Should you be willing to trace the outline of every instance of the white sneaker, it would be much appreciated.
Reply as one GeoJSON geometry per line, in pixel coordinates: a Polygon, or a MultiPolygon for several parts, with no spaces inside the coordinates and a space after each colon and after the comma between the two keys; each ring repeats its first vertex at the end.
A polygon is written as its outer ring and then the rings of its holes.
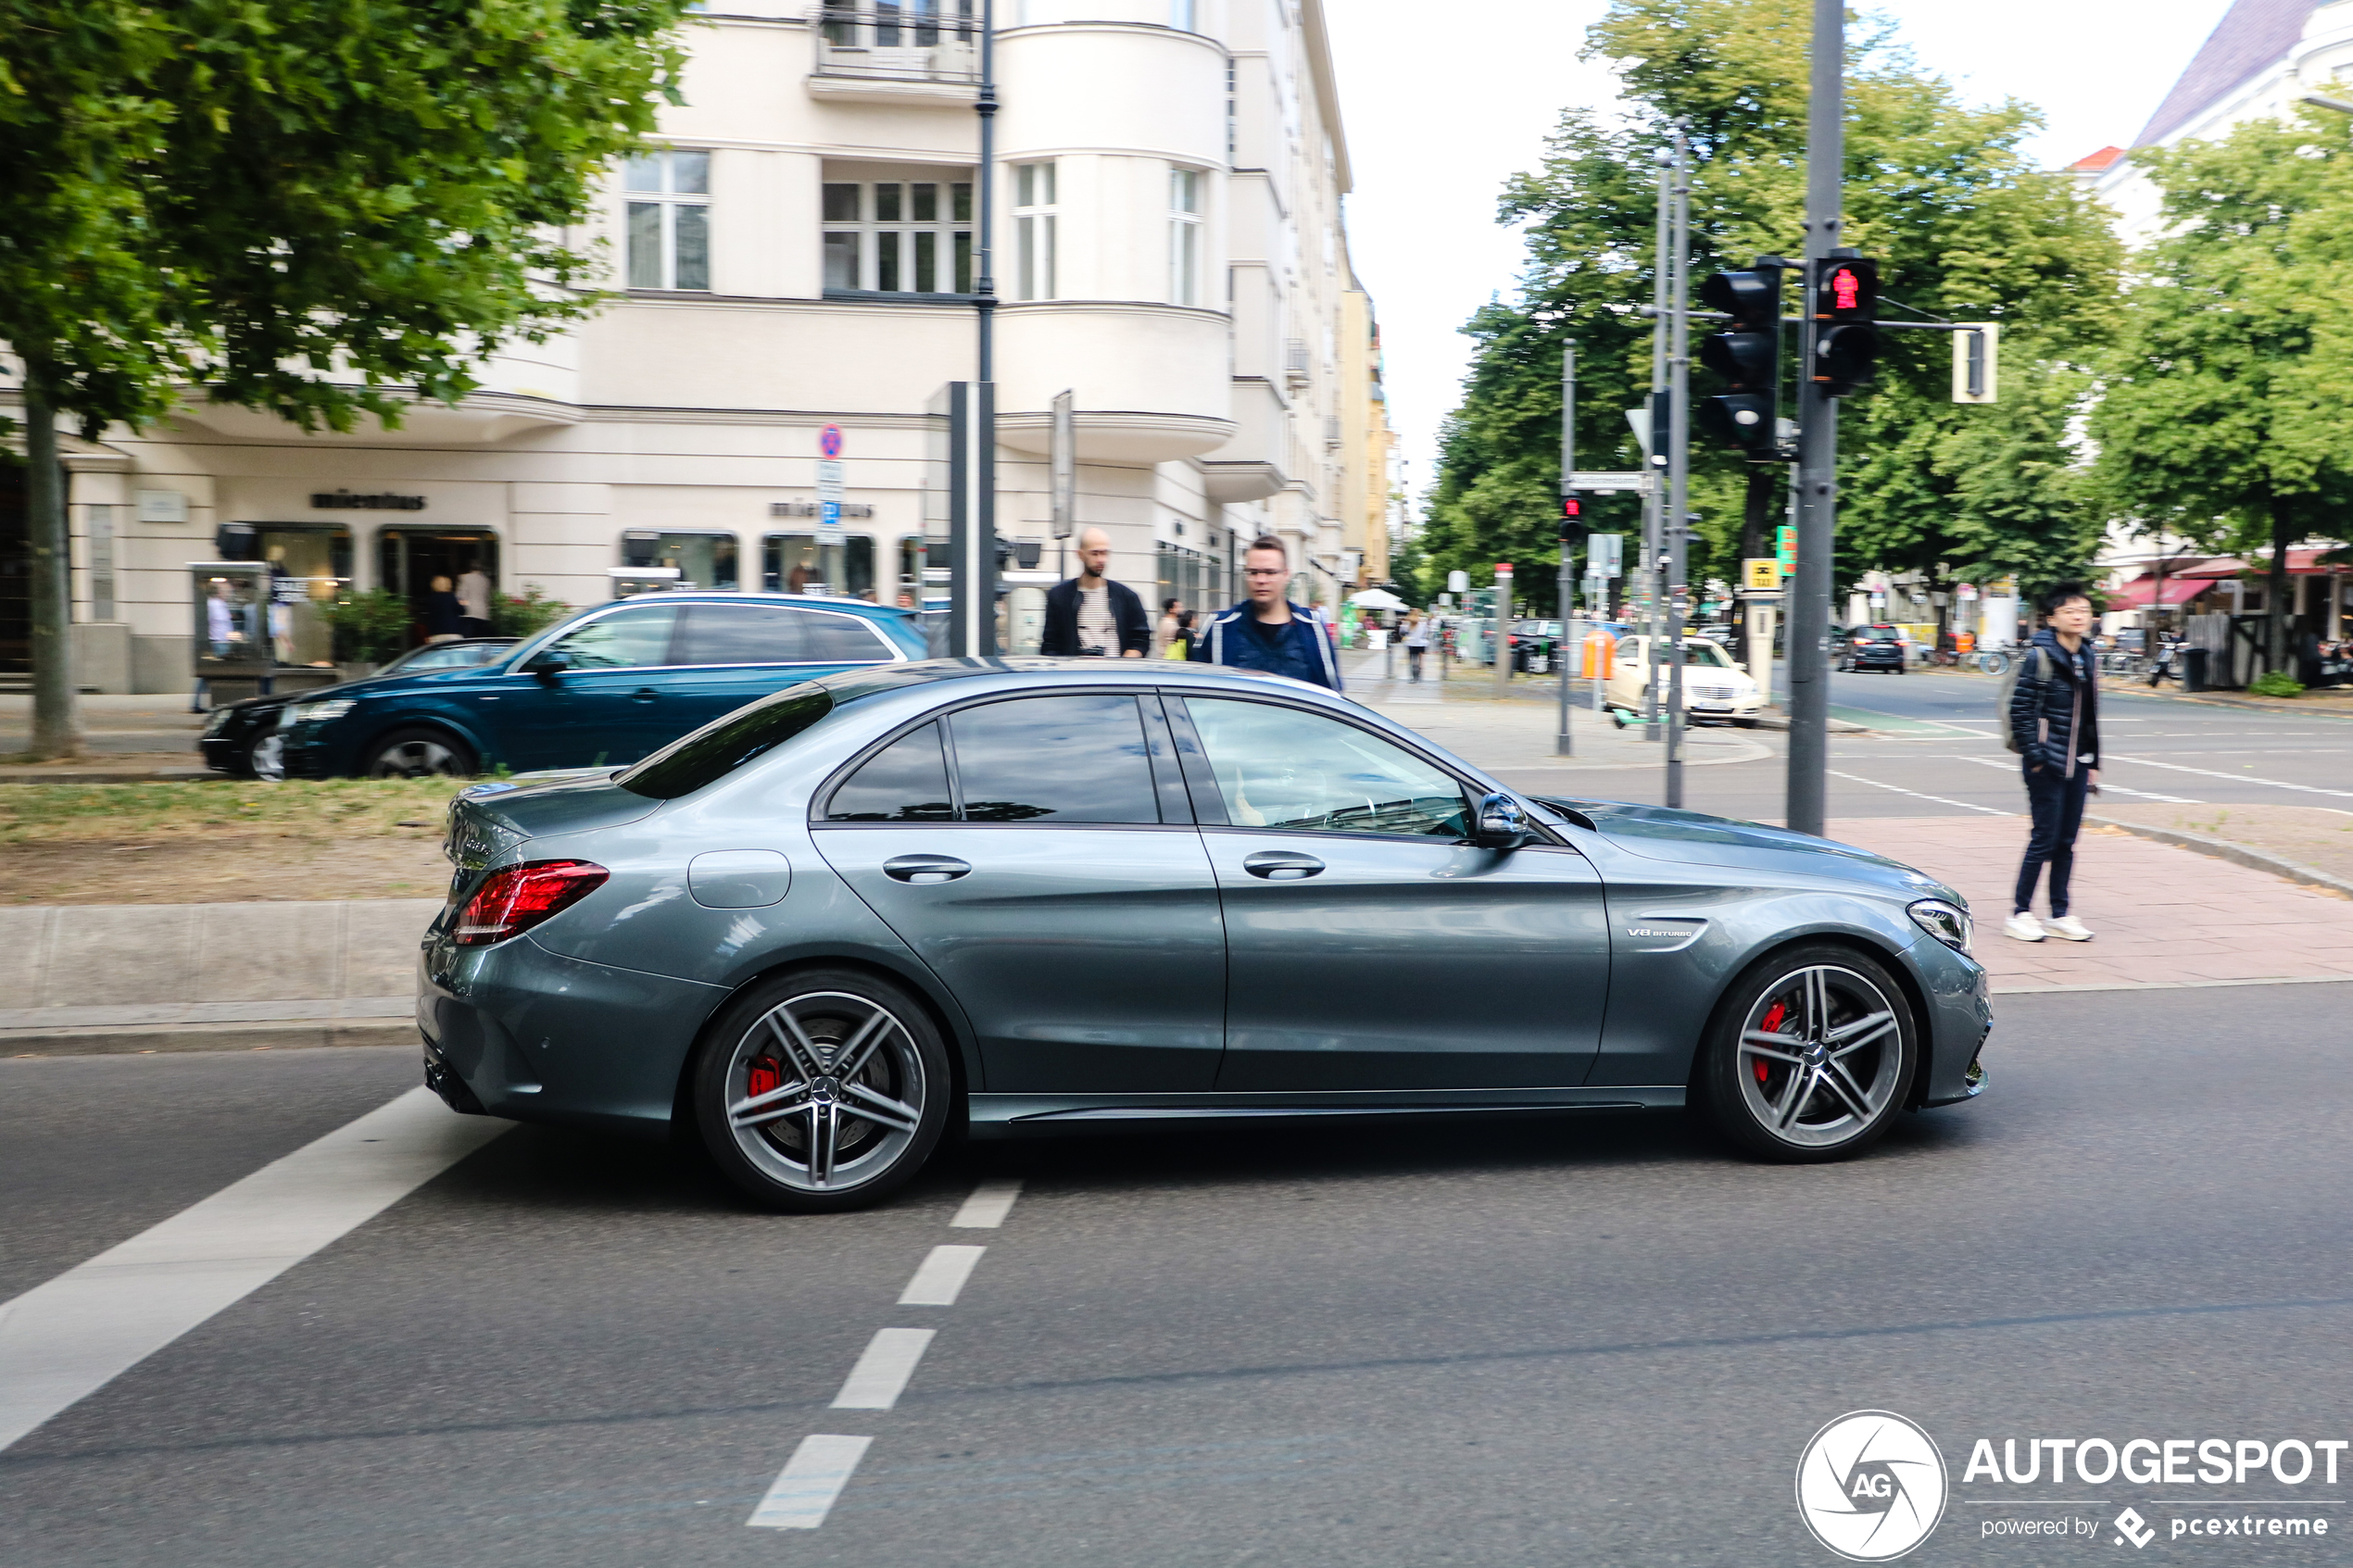
{"type": "Polygon", "coordinates": [[[2020,911],[2011,915],[2005,923],[2004,930],[2005,935],[2023,941],[2039,942],[2045,939],[2046,933],[2041,922],[2030,911],[2020,911]]]}
{"type": "Polygon", "coordinates": [[[2045,928],[2048,933],[2070,941],[2082,942],[2092,939],[2094,933],[2076,917],[2070,915],[2053,918],[2045,928]]]}

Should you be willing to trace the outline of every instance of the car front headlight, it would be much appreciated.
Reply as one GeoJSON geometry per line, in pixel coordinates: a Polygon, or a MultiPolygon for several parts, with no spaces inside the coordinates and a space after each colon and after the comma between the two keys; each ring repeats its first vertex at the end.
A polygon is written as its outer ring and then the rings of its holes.
{"type": "Polygon", "coordinates": [[[1931,898],[1917,901],[1907,907],[1907,912],[1916,924],[1941,942],[1957,951],[1966,954],[1971,951],[1972,922],[1966,909],[1945,900],[1931,898]]]}
{"type": "Polygon", "coordinates": [[[234,717],[233,711],[229,708],[223,707],[214,710],[203,732],[205,737],[218,736],[227,729],[234,717]]]}
{"type": "Polygon", "coordinates": [[[329,721],[347,714],[357,705],[355,699],[328,699],[298,705],[294,710],[296,722],[329,721]]]}

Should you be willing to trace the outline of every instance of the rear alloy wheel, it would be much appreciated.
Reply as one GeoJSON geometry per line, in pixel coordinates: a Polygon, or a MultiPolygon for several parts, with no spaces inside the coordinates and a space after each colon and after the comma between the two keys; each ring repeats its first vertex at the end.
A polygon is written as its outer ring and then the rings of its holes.
{"type": "Polygon", "coordinates": [[[696,1119],[705,1146],[729,1179],[763,1203],[786,1211],[834,1211],[869,1205],[911,1179],[937,1147],[953,1098],[947,1056],[928,1016],[912,997],[889,983],[856,972],[812,972],[755,986],[722,1014],[697,1068],[693,1093],[696,1119]]]}
{"type": "Polygon", "coordinates": [[[396,730],[375,743],[361,764],[359,774],[371,778],[418,778],[434,776],[472,776],[478,769],[471,750],[446,732],[423,728],[396,730]]]}
{"type": "Polygon", "coordinates": [[[1703,1077],[1704,1099],[1721,1131],[1746,1152],[1782,1162],[1823,1161],[1855,1155],[1879,1140],[1908,1097],[1919,1057],[1914,1020],[1898,986],[1881,964],[1850,948],[1823,945],[1791,950],[1737,982],[1711,1029],[1703,1077]]]}

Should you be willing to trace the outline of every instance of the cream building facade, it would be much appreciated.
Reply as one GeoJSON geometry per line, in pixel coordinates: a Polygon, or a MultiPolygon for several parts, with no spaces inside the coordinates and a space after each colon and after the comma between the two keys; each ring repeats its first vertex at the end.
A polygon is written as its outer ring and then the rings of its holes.
{"type": "MultiPolygon", "coordinates": [[[[945,532],[936,496],[941,388],[975,375],[975,42],[970,0],[805,9],[766,0],[718,0],[693,30],[685,106],[664,111],[655,150],[617,171],[595,223],[568,236],[605,255],[618,295],[590,321],[544,347],[495,358],[461,407],[415,406],[401,429],[307,436],[269,417],[190,401],[169,425],[70,446],[75,597],[85,685],[169,691],[188,682],[193,561],[218,558],[218,539],[282,567],[282,659],[323,660],[328,640],[302,603],[356,587],[422,593],[431,578],[479,565],[508,593],[532,585],[575,606],[611,596],[614,568],[670,566],[697,586],[923,595],[923,538],[945,532]],[[839,432],[844,533],[819,538],[819,465],[827,426],[839,432]]],[[[1237,550],[1264,531],[1290,543],[1297,596],[1336,607],[1365,504],[1357,343],[1341,205],[1351,172],[1319,0],[1003,0],[996,18],[999,535],[1058,558],[1049,530],[1049,404],[1066,388],[1076,405],[1077,521],[1112,533],[1114,574],[1146,596],[1212,607],[1234,597],[1237,550]]]]}

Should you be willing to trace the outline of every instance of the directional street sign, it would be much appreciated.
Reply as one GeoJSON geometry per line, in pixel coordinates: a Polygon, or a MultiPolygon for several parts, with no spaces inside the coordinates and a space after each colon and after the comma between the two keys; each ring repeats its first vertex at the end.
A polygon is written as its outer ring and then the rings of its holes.
{"type": "Polygon", "coordinates": [[[1652,483],[1652,475],[1641,470],[1603,471],[1579,470],[1571,472],[1569,488],[1575,491],[1590,493],[1640,493],[1647,490],[1652,483]]]}
{"type": "MultiPolygon", "coordinates": [[[[817,490],[820,516],[817,539],[821,545],[846,544],[847,534],[841,521],[841,513],[844,483],[843,473],[844,465],[837,458],[825,458],[817,462],[817,490]]],[[[838,427],[828,426],[826,443],[835,452],[840,449],[838,427]]]]}
{"type": "Polygon", "coordinates": [[[1622,574],[1622,550],[1623,535],[1619,533],[1596,533],[1589,536],[1585,571],[1588,576],[1616,577],[1622,574]]]}

